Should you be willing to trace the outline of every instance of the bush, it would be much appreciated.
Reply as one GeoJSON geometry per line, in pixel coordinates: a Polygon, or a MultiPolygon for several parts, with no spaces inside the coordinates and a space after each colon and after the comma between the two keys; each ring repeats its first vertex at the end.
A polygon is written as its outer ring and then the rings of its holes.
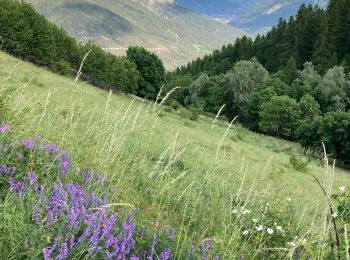
{"type": "Polygon", "coordinates": [[[297,171],[304,172],[306,169],[309,163],[309,161],[305,159],[300,156],[298,156],[294,154],[293,153],[290,157],[289,161],[290,165],[293,169],[297,171]]]}
{"type": "Polygon", "coordinates": [[[72,74],[72,69],[69,63],[63,60],[61,60],[55,63],[53,68],[54,72],[55,72],[59,74],[64,76],[68,76],[72,74]]]}
{"type": "Polygon", "coordinates": [[[176,100],[171,100],[169,104],[171,108],[172,107],[175,111],[176,110],[181,107],[181,104],[176,100]]]}

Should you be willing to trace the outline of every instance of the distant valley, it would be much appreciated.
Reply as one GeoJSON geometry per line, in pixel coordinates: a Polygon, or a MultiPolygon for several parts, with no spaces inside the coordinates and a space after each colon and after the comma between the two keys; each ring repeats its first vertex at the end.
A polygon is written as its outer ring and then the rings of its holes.
{"type": "Polygon", "coordinates": [[[172,69],[196,58],[202,56],[223,45],[231,42],[247,33],[242,30],[214,20],[206,16],[197,14],[171,1],[163,0],[158,1],[150,0],[122,0],[118,1],[110,0],[99,1],[95,0],[78,1],[60,0],[56,1],[28,0],[39,12],[47,17],[53,22],[64,28],[80,42],[94,41],[106,50],[118,55],[124,54],[129,45],[140,45],[159,55],[168,69],[172,69]]]}
{"type": "Polygon", "coordinates": [[[288,19],[292,15],[296,13],[301,4],[309,4],[318,5],[324,9],[327,5],[329,0],[244,0],[221,0],[219,5],[217,0],[176,0],[177,3],[197,12],[204,14],[222,22],[227,23],[235,27],[241,28],[253,35],[257,35],[259,33],[265,33],[273,26],[277,24],[280,17],[288,19]]]}

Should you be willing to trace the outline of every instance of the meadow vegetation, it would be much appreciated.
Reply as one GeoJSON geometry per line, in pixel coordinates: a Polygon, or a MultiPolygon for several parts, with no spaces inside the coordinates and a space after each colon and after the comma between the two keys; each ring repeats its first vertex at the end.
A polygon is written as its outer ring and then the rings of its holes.
{"type": "Polygon", "coordinates": [[[200,116],[194,121],[190,120],[191,112],[178,114],[156,103],[144,102],[107,92],[71,78],[65,78],[1,53],[0,58],[1,96],[1,150],[0,251],[5,258],[42,257],[49,253],[62,259],[85,257],[95,258],[116,257],[119,253],[128,258],[149,256],[156,259],[183,259],[189,257],[207,259],[250,259],[295,257],[300,258],[332,258],[343,257],[349,249],[347,241],[348,205],[348,172],[340,168],[333,168],[323,161],[305,157],[300,146],[291,142],[254,133],[236,124],[230,125],[222,121],[200,116]],[[75,229],[67,229],[75,205],[85,210],[75,229]],[[103,227],[114,222],[112,215],[119,218],[109,233],[112,240],[106,240],[103,227]],[[313,176],[319,180],[326,193],[325,197],[313,176]],[[336,240],[333,220],[337,223],[338,245],[336,240]],[[74,204],[74,198],[82,199],[83,204],[74,204]],[[73,186],[78,196],[69,195],[73,186]],[[327,197],[335,210],[330,212],[327,197]],[[124,245],[123,249],[117,251],[113,246],[124,245]],[[298,161],[308,161],[306,168],[298,161]],[[55,198],[57,191],[64,197],[55,198]],[[61,202],[56,209],[56,201],[61,202]]]}

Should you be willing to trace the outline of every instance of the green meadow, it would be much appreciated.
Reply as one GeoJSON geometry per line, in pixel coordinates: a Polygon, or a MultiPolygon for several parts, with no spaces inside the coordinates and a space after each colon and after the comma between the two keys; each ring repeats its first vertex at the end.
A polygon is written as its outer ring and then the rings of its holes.
{"type": "MultiPolygon", "coordinates": [[[[305,157],[301,148],[298,144],[251,132],[235,123],[231,125],[211,118],[199,117],[198,121],[191,121],[185,109],[178,113],[164,106],[116,93],[111,93],[94,87],[85,82],[74,82],[74,78],[62,77],[0,52],[0,84],[15,89],[8,101],[11,116],[8,121],[17,137],[33,136],[37,133],[50,142],[59,144],[74,155],[74,163],[79,166],[93,168],[106,179],[104,187],[96,186],[99,191],[106,193],[111,210],[126,209],[137,209],[136,221],[140,225],[146,225],[158,230],[165,226],[173,226],[176,231],[174,251],[174,259],[181,259],[188,249],[183,245],[212,239],[213,247],[222,259],[234,259],[243,255],[248,259],[257,258],[263,248],[251,249],[252,241],[241,236],[249,219],[266,217],[259,209],[267,205],[275,208],[279,213],[279,205],[289,205],[293,210],[293,214],[297,220],[294,232],[300,232],[300,237],[308,236],[315,241],[321,241],[328,235],[324,232],[326,224],[325,217],[328,213],[327,202],[323,193],[313,176],[317,177],[327,190],[337,192],[338,187],[348,183],[350,172],[337,166],[334,170],[324,166],[324,161],[305,157]],[[298,171],[290,163],[291,156],[296,156],[300,160],[309,161],[305,169],[298,171]],[[237,220],[235,209],[249,209],[237,220]]],[[[287,254],[291,249],[286,243],[280,250],[287,254]]],[[[323,254],[320,248],[319,257],[323,254]]]]}

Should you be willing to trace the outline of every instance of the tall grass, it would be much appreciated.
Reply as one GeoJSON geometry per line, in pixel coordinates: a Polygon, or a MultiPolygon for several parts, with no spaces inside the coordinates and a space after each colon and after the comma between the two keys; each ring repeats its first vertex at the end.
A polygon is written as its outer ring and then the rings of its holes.
{"type": "MultiPolygon", "coordinates": [[[[222,259],[250,259],[296,257],[296,251],[300,249],[307,255],[320,259],[329,257],[329,234],[332,229],[327,202],[309,173],[296,173],[288,169],[288,154],[276,153],[265,148],[265,143],[275,142],[282,147],[286,142],[245,132],[247,141],[233,142],[226,137],[232,133],[233,123],[211,129],[211,123],[204,121],[197,122],[192,129],[181,125],[182,118],[168,112],[164,118],[159,117],[161,106],[143,103],[77,83],[72,79],[62,78],[42,70],[24,64],[17,73],[3,73],[6,81],[3,85],[14,86],[17,91],[7,99],[12,117],[10,121],[18,138],[39,133],[49,141],[58,144],[74,154],[74,162],[77,166],[95,169],[105,177],[106,183],[102,186],[92,183],[90,187],[101,193],[105,192],[110,203],[106,206],[113,210],[133,208],[138,210],[136,220],[139,225],[151,226],[155,234],[164,227],[173,226],[176,230],[174,250],[174,259],[183,259],[193,242],[197,247],[203,242],[212,241],[215,254],[220,255],[222,259]],[[285,235],[280,234],[273,222],[278,220],[285,231],[285,235]],[[274,235],[269,235],[266,231],[269,226],[274,229],[274,235]],[[261,223],[264,227],[264,232],[258,232],[256,228],[261,223]],[[308,190],[310,199],[299,193],[308,190]],[[242,234],[247,230],[251,233],[248,237],[242,234]],[[37,75],[29,80],[27,75],[37,75]]],[[[322,178],[328,197],[332,192],[336,169],[325,160],[325,175],[315,161],[310,167],[310,173],[322,178]]],[[[1,53],[0,59],[12,65],[15,61],[1,53]]],[[[336,180],[340,184],[348,177],[343,172],[336,180]]],[[[7,67],[0,67],[6,71],[12,71],[7,67]]],[[[16,225],[21,225],[21,220],[17,219],[16,225]]],[[[0,239],[6,239],[6,234],[2,234],[0,239]]]]}

